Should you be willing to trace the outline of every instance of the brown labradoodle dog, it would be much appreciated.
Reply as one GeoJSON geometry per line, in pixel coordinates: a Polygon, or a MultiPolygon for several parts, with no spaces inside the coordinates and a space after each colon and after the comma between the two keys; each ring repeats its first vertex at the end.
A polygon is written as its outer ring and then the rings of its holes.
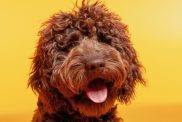
{"type": "Polygon", "coordinates": [[[89,3],[83,0],[81,7],[71,13],[67,13],[61,12],[54,15],[46,22],[44,23],[43,28],[40,32],[40,36],[36,50],[33,59],[32,68],[32,72],[30,73],[29,84],[38,95],[38,107],[34,115],[32,122],[118,122],[123,119],[116,117],[116,105],[114,104],[116,100],[120,101],[122,103],[128,103],[134,94],[135,85],[138,83],[144,84],[145,82],[142,77],[141,70],[142,67],[137,58],[135,50],[131,44],[126,25],[120,22],[120,18],[115,14],[109,11],[101,2],[89,3]]]}

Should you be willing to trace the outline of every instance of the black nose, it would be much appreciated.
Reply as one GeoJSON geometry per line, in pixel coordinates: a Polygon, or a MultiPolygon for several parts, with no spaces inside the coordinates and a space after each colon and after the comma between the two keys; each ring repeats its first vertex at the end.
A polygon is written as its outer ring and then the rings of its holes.
{"type": "Polygon", "coordinates": [[[102,60],[90,60],[92,61],[88,61],[86,64],[86,69],[89,70],[93,70],[100,69],[105,67],[105,62],[102,60]]]}

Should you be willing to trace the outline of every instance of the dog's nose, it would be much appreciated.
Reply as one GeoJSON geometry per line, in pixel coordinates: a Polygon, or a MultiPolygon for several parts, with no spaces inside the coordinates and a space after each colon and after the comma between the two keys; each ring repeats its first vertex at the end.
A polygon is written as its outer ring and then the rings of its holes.
{"type": "Polygon", "coordinates": [[[86,64],[86,69],[89,70],[93,70],[100,69],[105,67],[105,62],[102,60],[90,60],[92,61],[88,61],[86,64]]]}

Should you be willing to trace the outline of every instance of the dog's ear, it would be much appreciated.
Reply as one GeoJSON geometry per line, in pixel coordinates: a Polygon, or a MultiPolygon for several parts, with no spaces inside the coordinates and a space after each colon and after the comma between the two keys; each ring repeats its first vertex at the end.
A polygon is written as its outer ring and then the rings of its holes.
{"type": "MultiPolygon", "coordinates": [[[[135,93],[135,87],[137,83],[140,83],[144,85],[146,84],[145,80],[143,79],[142,72],[143,67],[139,61],[137,57],[137,55],[135,50],[133,46],[130,41],[130,39],[127,33],[126,32],[124,33],[122,32],[122,36],[120,37],[124,37],[123,39],[121,38],[122,41],[119,46],[118,49],[119,50],[125,67],[126,73],[126,78],[123,84],[119,90],[118,91],[118,100],[123,103],[127,103],[130,102],[130,99],[133,98],[133,97],[135,93]]],[[[126,27],[123,31],[127,31],[127,29],[126,27]]]]}
{"type": "Polygon", "coordinates": [[[38,92],[47,90],[51,88],[51,86],[50,84],[53,71],[58,63],[60,63],[64,56],[59,52],[61,51],[63,47],[60,47],[65,43],[63,38],[63,34],[62,33],[68,28],[69,30],[72,19],[72,14],[69,14],[60,12],[60,13],[53,15],[48,21],[44,23],[40,32],[39,33],[39,38],[35,53],[34,53],[30,75],[29,79],[28,86],[31,86],[34,91],[38,92]]]}

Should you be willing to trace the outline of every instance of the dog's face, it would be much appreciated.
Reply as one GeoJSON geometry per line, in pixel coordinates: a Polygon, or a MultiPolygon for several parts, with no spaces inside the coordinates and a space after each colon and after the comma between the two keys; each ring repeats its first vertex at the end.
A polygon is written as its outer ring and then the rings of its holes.
{"type": "Polygon", "coordinates": [[[124,81],[126,73],[125,69],[125,65],[123,60],[119,52],[111,45],[104,42],[98,38],[83,38],[79,39],[77,40],[68,40],[75,44],[71,48],[66,54],[65,58],[61,65],[58,66],[54,73],[55,74],[54,78],[56,78],[53,83],[54,86],[59,89],[60,92],[67,98],[74,108],[76,110],[87,116],[99,116],[109,111],[114,105],[115,100],[117,97],[117,92],[122,85],[124,81]]]}
{"type": "MultiPolygon", "coordinates": [[[[45,23],[45,28],[40,33],[40,38],[34,58],[33,63],[33,68],[29,82],[33,89],[39,92],[45,91],[47,92],[54,88],[58,89],[59,93],[63,95],[70,103],[75,111],[77,111],[86,116],[93,117],[98,117],[108,112],[114,105],[115,100],[117,99],[122,102],[128,102],[133,95],[136,82],[140,82],[145,83],[141,75],[141,66],[137,58],[135,50],[132,46],[127,33],[127,29],[126,25],[122,24],[117,16],[110,12],[102,5],[98,3],[90,4],[83,3],[78,12],[72,13],[60,13],[53,16],[49,21],[45,23]]],[[[50,100],[49,104],[51,104],[52,99],[50,100]]]]}

